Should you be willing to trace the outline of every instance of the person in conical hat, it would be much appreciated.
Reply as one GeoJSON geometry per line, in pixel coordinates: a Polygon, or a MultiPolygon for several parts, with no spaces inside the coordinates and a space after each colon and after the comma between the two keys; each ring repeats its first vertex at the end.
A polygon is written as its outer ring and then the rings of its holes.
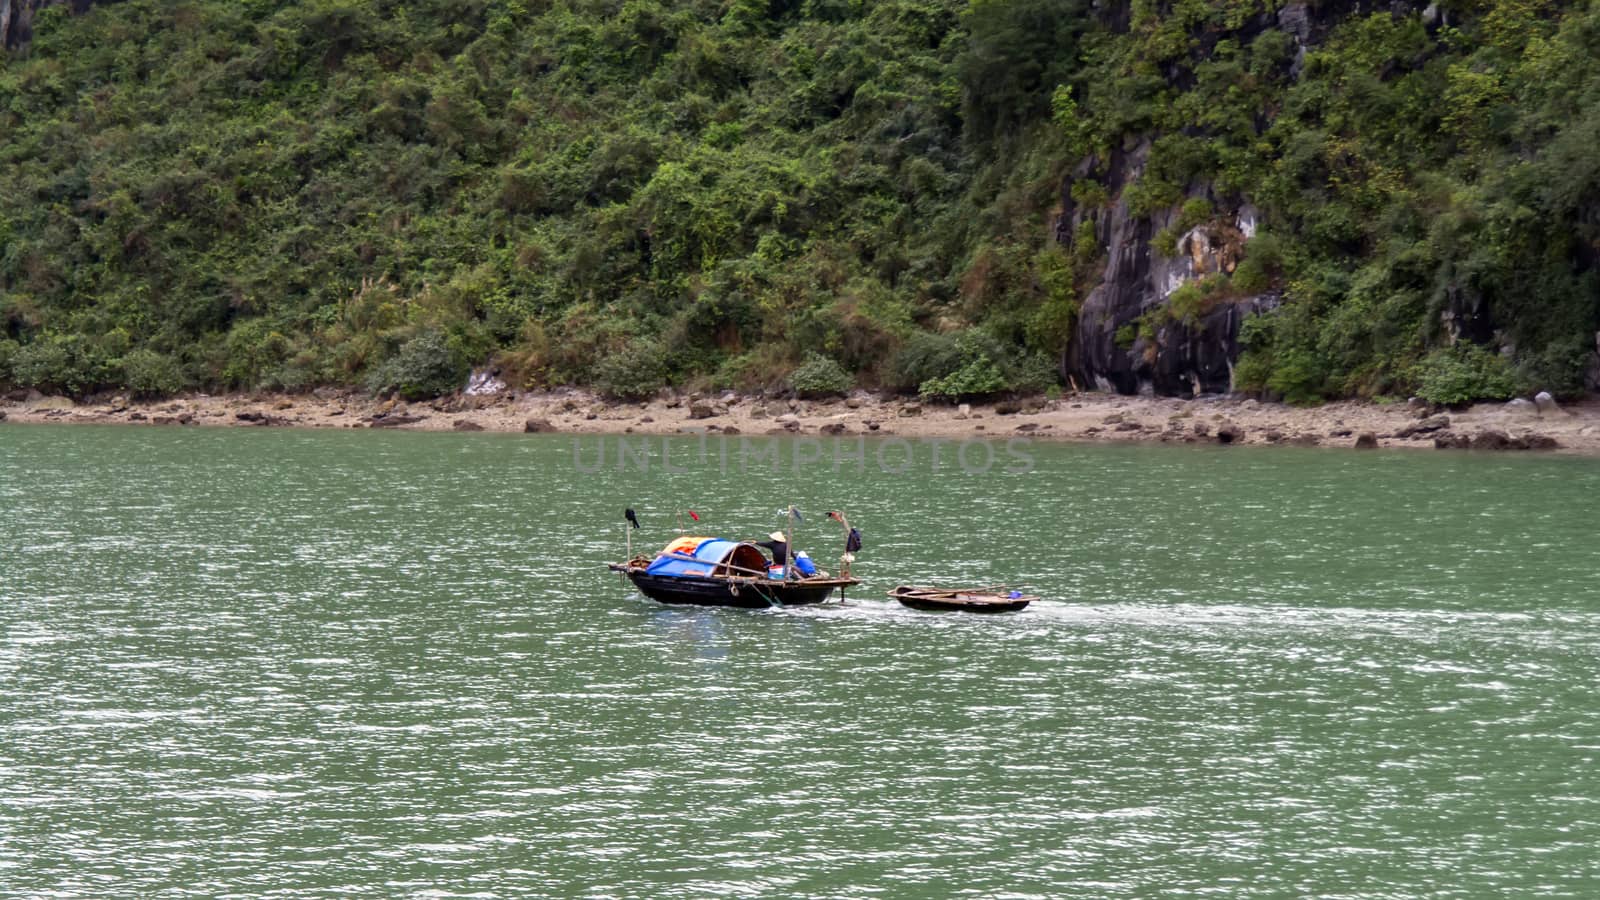
{"type": "Polygon", "coordinates": [[[762,547],[771,551],[774,563],[781,566],[787,564],[788,558],[788,543],[785,535],[779,531],[774,531],[769,535],[770,541],[756,542],[756,546],[762,547]]]}

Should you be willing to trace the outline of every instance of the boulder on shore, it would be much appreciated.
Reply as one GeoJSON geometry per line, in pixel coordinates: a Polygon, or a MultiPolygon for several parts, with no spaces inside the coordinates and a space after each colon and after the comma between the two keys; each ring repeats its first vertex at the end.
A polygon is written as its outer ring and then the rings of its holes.
{"type": "Polygon", "coordinates": [[[695,401],[690,404],[688,417],[692,420],[709,418],[713,417],[717,414],[712,404],[702,401],[695,401]]]}
{"type": "Polygon", "coordinates": [[[1503,408],[1506,412],[1519,415],[1537,415],[1538,409],[1534,403],[1524,398],[1514,398],[1506,403],[1503,408]]]}
{"type": "Polygon", "coordinates": [[[1503,450],[1514,449],[1514,441],[1506,432],[1495,429],[1487,429],[1477,433],[1471,440],[1470,447],[1475,450],[1503,450]]]}
{"type": "Polygon", "coordinates": [[[397,414],[391,414],[383,416],[374,417],[369,420],[369,427],[376,428],[390,428],[413,424],[423,421],[428,417],[424,416],[397,414]]]}
{"type": "Polygon", "coordinates": [[[1396,432],[1395,437],[1403,439],[1421,435],[1429,434],[1446,429],[1451,425],[1451,418],[1447,415],[1439,414],[1430,416],[1403,428],[1396,432]]]}
{"type": "Polygon", "coordinates": [[[1560,412],[1561,408],[1550,393],[1541,390],[1533,399],[1536,409],[1541,416],[1547,414],[1560,412]]]}

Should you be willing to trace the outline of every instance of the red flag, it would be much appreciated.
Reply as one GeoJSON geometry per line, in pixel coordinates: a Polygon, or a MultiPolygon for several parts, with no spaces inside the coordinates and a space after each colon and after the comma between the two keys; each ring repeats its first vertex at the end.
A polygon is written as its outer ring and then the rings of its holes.
{"type": "Polygon", "coordinates": [[[691,519],[697,522],[699,521],[699,516],[692,510],[687,511],[691,517],[691,519]]]}

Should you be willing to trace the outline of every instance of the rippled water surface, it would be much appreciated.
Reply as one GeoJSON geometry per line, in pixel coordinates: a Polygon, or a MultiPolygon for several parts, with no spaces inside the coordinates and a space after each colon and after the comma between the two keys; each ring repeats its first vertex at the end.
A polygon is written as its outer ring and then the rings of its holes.
{"type": "Polygon", "coordinates": [[[579,472],[570,437],[0,426],[0,896],[1151,896],[1600,896],[1600,462],[1572,458],[1031,445],[1032,472],[968,474],[923,454],[899,475],[850,462],[792,471],[792,444],[780,446],[780,473],[729,470],[686,438],[665,473],[656,441],[650,470],[579,472]],[[695,508],[712,534],[760,535],[790,501],[807,514],[799,539],[826,566],[841,540],[821,512],[843,507],[867,535],[857,574],[867,582],[845,605],[763,612],[664,608],[640,597],[603,568],[624,555],[621,508],[639,509],[638,548],[653,549],[674,532],[674,510],[695,508]],[[1023,582],[1051,600],[1012,616],[918,614],[879,599],[896,582],[1023,582]]]}

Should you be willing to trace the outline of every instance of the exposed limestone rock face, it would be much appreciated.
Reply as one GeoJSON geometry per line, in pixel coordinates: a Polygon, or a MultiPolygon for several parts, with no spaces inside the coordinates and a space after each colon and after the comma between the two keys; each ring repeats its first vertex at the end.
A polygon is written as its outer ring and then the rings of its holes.
{"type": "MultiPolygon", "coordinates": [[[[1128,394],[1187,395],[1231,391],[1240,324],[1250,315],[1274,309],[1282,300],[1274,291],[1251,296],[1224,295],[1167,315],[1172,294],[1186,284],[1212,274],[1231,273],[1244,256],[1245,243],[1256,231],[1260,213],[1246,200],[1217,196],[1209,182],[1186,185],[1184,200],[1202,198],[1210,202],[1216,214],[1177,238],[1175,252],[1170,258],[1151,246],[1154,236],[1180,219],[1182,203],[1136,217],[1123,199],[1124,188],[1138,181],[1150,157],[1151,141],[1147,137],[1138,144],[1113,148],[1106,159],[1084,159],[1062,184],[1060,215],[1052,224],[1056,241],[1068,247],[1088,238],[1087,223],[1107,263],[1098,283],[1084,299],[1062,370],[1081,386],[1128,394]],[[1089,177],[1101,183],[1111,201],[1103,207],[1081,208],[1072,197],[1073,184],[1089,177]]],[[[1290,36],[1296,52],[1290,75],[1298,78],[1307,50],[1321,44],[1335,26],[1349,18],[1400,8],[1384,0],[1325,0],[1316,4],[1299,0],[1242,21],[1227,39],[1244,42],[1273,29],[1290,36]]],[[[1448,296],[1443,325],[1453,336],[1482,341],[1493,333],[1479,296],[1448,296]]],[[[1095,3],[1095,14],[1109,29],[1127,29],[1129,4],[1095,3]]],[[[1597,353],[1596,380],[1600,382],[1600,357],[1597,353]]],[[[1449,17],[1435,10],[1435,22],[1449,17]]]]}
{"type": "MultiPolygon", "coordinates": [[[[1210,274],[1233,272],[1245,242],[1256,228],[1256,211],[1247,205],[1194,228],[1178,238],[1175,256],[1167,257],[1150,246],[1155,234],[1178,219],[1179,209],[1160,210],[1146,218],[1135,216],[1121,197],[1122,189],[1140,177],[1151,148],[1145,141],[1130,151],[1113,153],[1105,186],[1117,200],[1107,208],[1080,208],[1072,201],[1070,180],[1063,190],[1063,212],[1056,225],[1056,238],[1069,245],[1087,233],[1079,227],[1089,222],[1107,260],[1101,282],[1084,299],[1064,368],[1083,388],[1099,388],[1130,394],[1186,395],[1230,391],[1233,361],[1239,356],[1238,328],[1247,315],[1267,311],[1280,303],[1276,293],[1211,300],[1196,314],[1176,318],[1162,314],[1174,292],[1187,283],[1210,274]]],[[[1207,197],[1207,188],[1198,186],[1190,196],[1207,197]]]]}

